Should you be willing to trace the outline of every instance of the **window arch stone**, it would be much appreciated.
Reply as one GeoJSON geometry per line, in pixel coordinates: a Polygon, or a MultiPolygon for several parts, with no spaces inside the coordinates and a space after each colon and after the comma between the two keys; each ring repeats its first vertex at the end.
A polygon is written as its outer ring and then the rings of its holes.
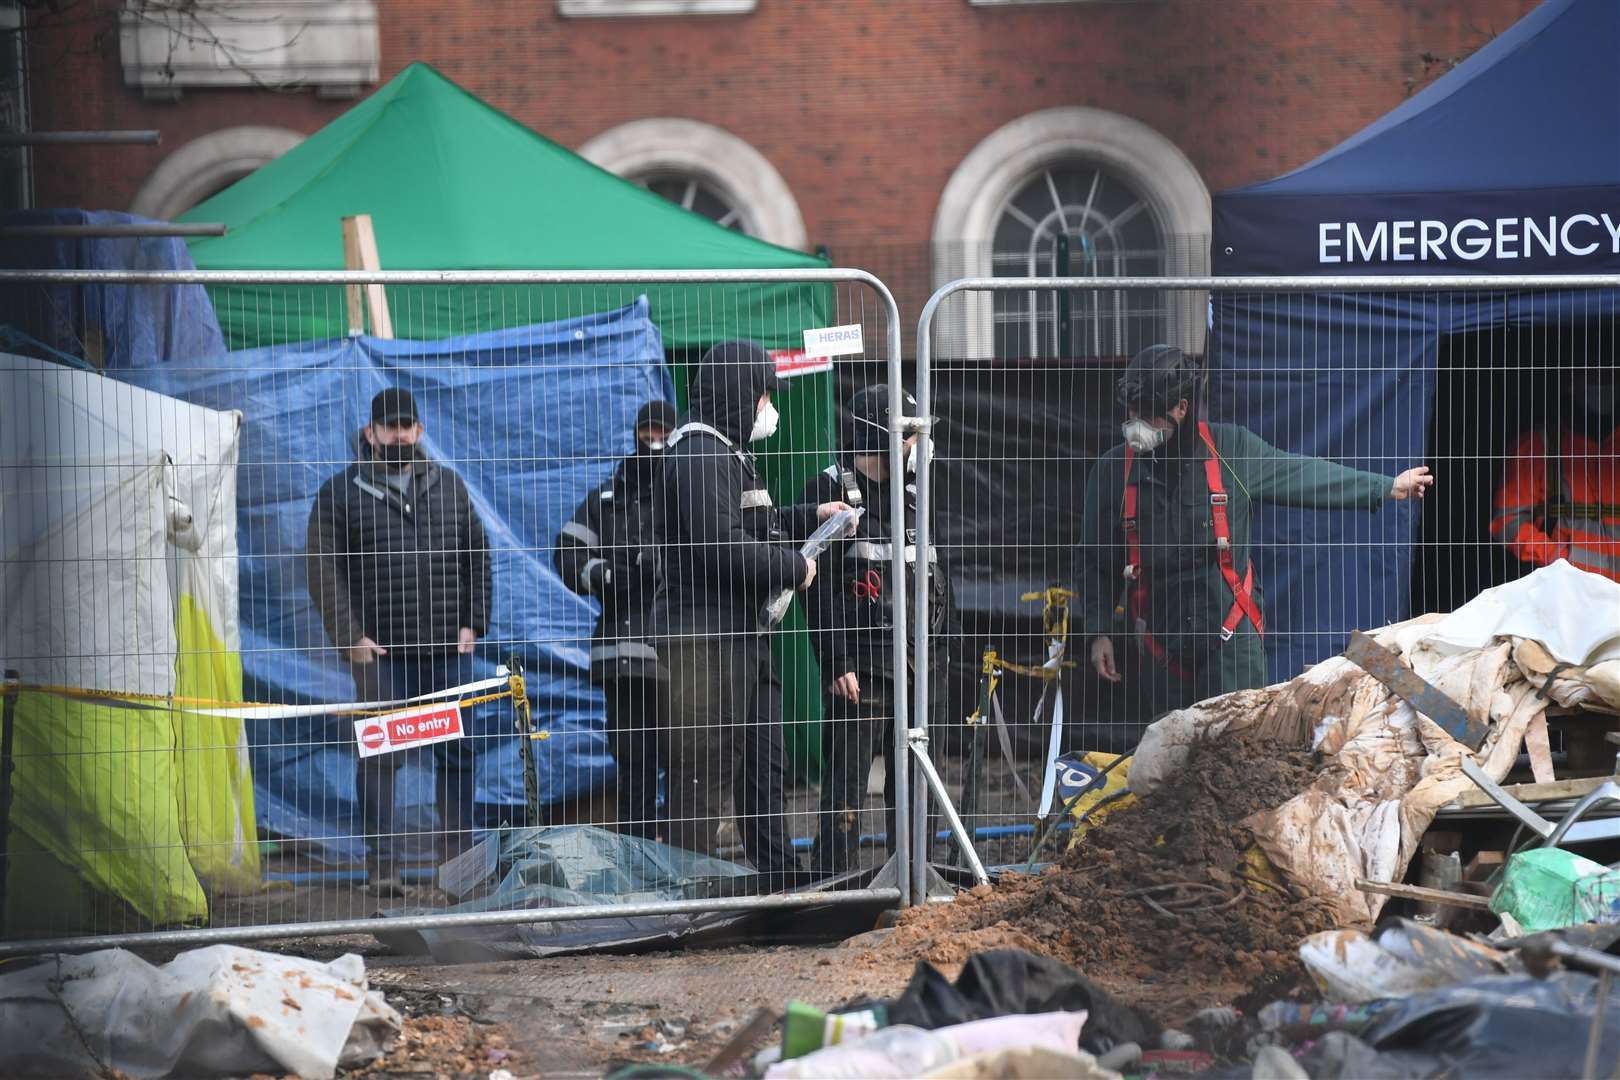
{"type": "Polygon", "coordinates": [[[675,174],[701,178],[741,213],[743,232],[785,247],[804,250],[808,241],[801,211],[785,179],[763,154],[741,138],[714,125],[683,118],[651,118],[626,123],[595,136],[579,149],[581,156],[626,179],[675,174]]]}
{"type": "Polygon", "coordinates": [[[303,141],[304,134],[284,128],[254,125],[225,128],[194,139],[167,156],[144,182],[131,205],[131,213],[161,220],[172,220],[235,180],[272,161],[303,141]]]}

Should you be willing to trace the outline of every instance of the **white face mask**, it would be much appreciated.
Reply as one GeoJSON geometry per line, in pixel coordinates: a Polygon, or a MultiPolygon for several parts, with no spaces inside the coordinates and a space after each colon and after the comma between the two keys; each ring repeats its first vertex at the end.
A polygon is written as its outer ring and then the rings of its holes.
{"type": "Polygon", "coordinates": [[[773,403],[768,402],[758,411],[749,439],[750,443],[760,441],[768,438],[776,432],[779,420],[779,414],[773,403]]]}
{"type": "Polygon", "coordinates": [[[929,444],[928,448],[930,459],[932,458],[932,446],[931,437],[925,436],[916,441],[907,453],[905,464],[906,472],[914,475],[917,470],[920,449],[926,438],[929,444]]]}
{"type": "Polygon", "coordinates": [[[1122,426],[1122,432],[1126,442],[1137,452],[1149,452],[1154,450],[1165,442],[1169,432],[1141,419],[1129,419],[1122,426]]]}

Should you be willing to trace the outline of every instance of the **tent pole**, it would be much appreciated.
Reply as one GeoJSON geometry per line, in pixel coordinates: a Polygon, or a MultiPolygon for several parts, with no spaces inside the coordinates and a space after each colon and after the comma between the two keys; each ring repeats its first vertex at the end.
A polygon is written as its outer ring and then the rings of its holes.
{"type": "Polygon", "coordinates": [[[0,239],[49,238],[155,238],[180,237],[215,237],[227,235],[227,226],[222,223],[141,222],[108,224],[58,224],[24,225],[0,227],[0,239]]]}

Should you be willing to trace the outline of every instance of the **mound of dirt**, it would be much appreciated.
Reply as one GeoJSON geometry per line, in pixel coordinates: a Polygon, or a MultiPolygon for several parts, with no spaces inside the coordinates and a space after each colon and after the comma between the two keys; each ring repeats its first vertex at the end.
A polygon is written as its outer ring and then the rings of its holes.
{"type": "Polygon", "coordinates": [[[1285,995],[1298,975],[1297,946],[1306,935],[1334,927],[1330,914],[1244,861],[1253,839],[1241,823],[1255,812],[1280,805],[1311,784],[1318,770],[1310,752],[1274,743],[1232,738],[1198,745],[1176,778],[1151,797],[1113,814],[1041,876],[1005,878],[996,888],[981,885],[948,904],[911,909],[881,948],[946,966],[989,947],[1022,947],[1062,960],[1164,1019],[1183,1007],[1232,1002],[1250,988],[1265,986],[1267,1000],[1285,995]]]}

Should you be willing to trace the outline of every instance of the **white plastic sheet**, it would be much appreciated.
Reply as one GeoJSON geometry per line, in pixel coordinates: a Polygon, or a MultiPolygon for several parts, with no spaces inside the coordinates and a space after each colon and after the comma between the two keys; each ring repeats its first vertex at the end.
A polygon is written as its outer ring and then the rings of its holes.
{"type": "MultiPolygon", "coordinates": [[[[1461,745],[1352,662],[1336,656],[1314,666],[1292,681],[1261,689],[1236,691],[1169,714],[1148,728],[1132,762],[1131,787],[1146,796],[1179,770],[1195,743],[1245,734],[1317,750],[1323,761],[1314,784],[1281,806],[1254,815],[1245,822],[1263,853],[1286,877],[1333,910],[1341,926],[1371,925],[1386,900],[1354,888],[1359,877],[1388,883],[1403,874],[1439,808],[1473,785],[1460,771],[1461,745]]],[[[1620,708],[1620,652],[1615,615],[1620,585],[1561,563],[1487,592],[1450,615],[1428,615],[1376,630],[1372,637],[1461,707],[1470,719],[1489,725],[1486,740],[1472,755],[1486,773],[1498,781],[1507,773],[1533,725],[1544,725],[1549,702],[1568,707],[1620,708]]]]}
{"type": "Polygon", "coordinates": [[[77,956],[57,956],[0,978],[0,1076],[94,1075],[111,1068],[138,1079],[182,1075],[243,1075],[258,1072],[293,1072],[310,1080],[332,1078],[337,1067],[363,1064],[386,1052],[399,1032],[401,1019],[377,991],[369,991],[363,961],[353,954],[325,963],[223,945],[189,951],[158,968],[127,951],[114,949],[77,956]]]}

